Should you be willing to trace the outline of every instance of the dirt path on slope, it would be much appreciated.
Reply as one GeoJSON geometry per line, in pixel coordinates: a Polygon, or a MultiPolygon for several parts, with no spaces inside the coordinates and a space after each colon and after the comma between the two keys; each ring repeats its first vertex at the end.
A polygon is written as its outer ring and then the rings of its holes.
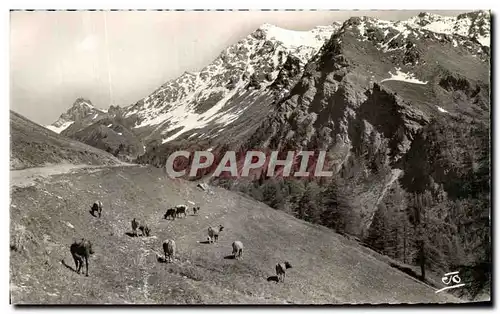
{"type": "Polygon", "coordinates": [[[15,186],[20,187],[26,187],[34,185],[37,180],[47,178],[50,176],[55,175],[69,173],[74,172],[80,170],[101,170],[107,168],[113,167],[130,166],[138,166],[134,164],[124,163],[116,165],[112,166],[100,165],[92,165],[82,164],[78,165],[72,164],[60,164],[50,165],[42,167],[38,167],[30,168],[19,170],[10,170],[10,186],[11,188],[15,186]]]}

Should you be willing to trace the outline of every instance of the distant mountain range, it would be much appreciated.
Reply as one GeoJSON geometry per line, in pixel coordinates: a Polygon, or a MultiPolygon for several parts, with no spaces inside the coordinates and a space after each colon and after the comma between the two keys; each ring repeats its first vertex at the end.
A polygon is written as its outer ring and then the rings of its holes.
{"type": "Polygon", "coordinates": [[[461,51],[482,60],[489,55],[490,29],[489,12],[477,11],[453,17],[447,17],[426,13],[422,13],[405,21],[385,21],[372,18],[352,18],[343,23],[336,22],[328,26],[319,26],[309,31],[290,31],[268,24],[263,25],[250,35],[224,50],[217,59],[199,72],[186,72],[177,79],[167,82],[151,94],[135,104],[124,107],[112,107],[107,111],[93,107],[90,101],[82,98],[76,100],[72,107],[55,122],[47,127],[56,132],[71,136],[104,118],[120,117],[122,123],[134,133],[142,143],[164,143],[183,139],[193,141],[205,140],[217,144],[219,138],[224,138],[224,132],[245,120],[246,130],[233,130],[248,134],[272,111],[273,104],[286,97],[302,75],[305,66],[333,36],[348,32],[364,45],[370,43],[371,52],[363,52],[375,56],[382,53],[385,58],[389,57],[390,64],[376,62],[370,66],[377,69],[368,76],[375,82],[384,82],[392,77],[392,80],[408,79],[428,66],[418,63],[417,55],[423,46],[417,42],[423,37],[434,45],[438,42],[447,43],[445,50],[461,51]],[[408,74],[400,69],[412,64],[408,74]],[[415,42],[415,47],[405,47],[411,42],[415,42]],[[348,27],[355,22],[356,27],[348,27]]]}

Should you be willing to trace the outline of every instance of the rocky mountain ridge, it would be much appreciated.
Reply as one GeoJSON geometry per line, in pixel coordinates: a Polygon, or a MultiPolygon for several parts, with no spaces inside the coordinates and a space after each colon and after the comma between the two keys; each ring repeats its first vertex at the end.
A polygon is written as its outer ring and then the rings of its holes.
{"type": "MultiPolygon", "coordinates": [[[[453,17],[447,17],[434,14],[422,13],[405,21],[386,21],[368,17],[352,18],[342,24],[336,22],[329,26],[321,26],[308,31],[290,31],[266,23],[250,35],[224,50],[212,63],[199,72],[186,72],[178,78],[166,83],[151,94],[135,104],[125,107],[113,107],[107,112],[103,110],[83,110],[84,115],[63,114],[50,128],[60,132],[74,124],[72,130],[65,133],[69,135],[94,123],[94,119],[85,118],[93,114],[92,118],[109,117],[118,115],[124,118],[125,123],[146,145],[150,142],[165,143],[181,139],[199,140],[215,139],[225,127],[233,125],[257,100],[264,105],[248,112],[253,115],[255,111],[270,110],[267,105],[287,95],[302,72],[304,67],[334,33],[347,31],[357,35],[360,42],[373,41],[379,51],[399,57],[396,63],[404,65],[418,65],[418,57],[420,53],[413,43],[423,37],[436,41],[449,42],[455,48],[466,49],[479,58],[488,58],[490,29],[489,13],[484,11],[476,11],[453,17]]],[[[373,77],[380,80],[392,80],[382,73],[391,73],[392,78],[410,78],[409,74],[397,68],[380,72],[381,77],[373,77]]],[[[80,106],[80,101],[76,101],[74,106],[80,106]]]]}

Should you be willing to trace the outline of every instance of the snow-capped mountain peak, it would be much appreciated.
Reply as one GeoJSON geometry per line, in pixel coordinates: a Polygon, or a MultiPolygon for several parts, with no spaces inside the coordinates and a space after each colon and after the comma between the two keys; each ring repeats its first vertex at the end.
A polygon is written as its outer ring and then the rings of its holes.
{"type": "Polygon", "coordinates": [[[297,48],[301,46],[306,46],[318,49],[323,45],[325,40],[327,40],[338,26],[320,26],[308,31],[301,31],[285,29],[271,24],[263,24],[259,29],[263,31],[267,39],[279,41],[286,47],[289,49],[297,48]]]}
{"type": "Polygon", "coordinates": [[[423,12],[403,22],[402,23],[415,28],[425,29],[433,32],[451,35],[459,35],[476,39],[484,46],[490,46],[490,12],[486,11],[476,11],[462,14],[455,17],[441,16],[440,15],[423,12]]]}
{"type": "Polygon", "coordinates": [[[199,72],[186,72],[176,79],[166,83],[159,89],[136,104],[126,109],[124,117],[135,120],[134,128],[155,127],[155,132],[159,132],[164,142],[172,140],[184,133],[194,129],[200,129],[210,125],[222,127],[233,121],[246,109],[245,102],[239,103],[238,108],[233,108],[230,104],[233,99],[248,96],[251,90],[260,90],[273,84],[289,56],[296,58],[302,67],[313,57],[341,24],[337,23],[332,25],[316,27],[308,31],[287,30],[271,24],[264,24],[246,37],[225,49],[214,61],[199,72]]]}
{"type": "Polygon", "coordinates": [[[442,35],[451,36],[457,35],[463,37],[457,41],[464,37],[477,40],[483,46],[489,47],[490,43],[490,13],[487,11],[475,11],[455,16],[443,16],[436,14],[422,12],[418,15],[402,21],[394,21],[382,20],[370,17],[352,17],[344,22],[340,31],[343,32],[348,29],[352,29],[357,28],[357,32],[362,36],[362,41],[366,40],[366,29],[383,31],[385,38],[390,32],[388,40],[397,38],[401,35],[405,38],[410,34],[417,38],[426,32],[430,32],[434,33],[438,36],[442,35]],[[392,30],[398,31],[394,35],[392,30]]]}
{"type": "Polygon", "coordinates": [[[60,133],[77,121],[80,121],[87,118],[91,120],[95,120],[99,115],[105,113],[105,111],[98,109],[93,106],[91,101],[81,97],[76,99],[72,106],[66,112],[62,114],[56,122],[45,127],[57,133],[60,133]]]}
{"type": "Polygon", "coordinates": [[[66,129],[75,122],[73,121],[67,121],[63,119],[59,118],[57,121],[50,125],[47,125],[46,128],[51,130],[58,134],[65,130],[66,129]]]}

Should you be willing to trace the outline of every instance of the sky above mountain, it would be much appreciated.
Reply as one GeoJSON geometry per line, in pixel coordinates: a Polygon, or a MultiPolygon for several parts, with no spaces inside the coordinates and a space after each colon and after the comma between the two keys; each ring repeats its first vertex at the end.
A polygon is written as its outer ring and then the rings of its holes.
{"type": "MultiPolygon", "coordinates": [[[[164,83],[179,76],[185,71],[198,71],[218,56],[223,49],[249,34],[263,24],[268,23],[292,30],[308,30],[320,25],[328,25],[335,21],[343,21],[352,16],[370,16],[388,20],[402,20],[416,15],[421,11],[313,11],[263,12],[255,11],[223,12],[126,11],[106,12],[96,11],[62,12],[36,12],[11,12],[10,61],[10,105],[11,109],[42,125],[54,122],[62,112],[66,111],[78,97],[90,99],[97,108],[108,108],[111,104],[124,106],[132,104],[149,94],[164,83]]],[[[446,16],[454,16],[464,11],[427,11],[446,16]]]]}

